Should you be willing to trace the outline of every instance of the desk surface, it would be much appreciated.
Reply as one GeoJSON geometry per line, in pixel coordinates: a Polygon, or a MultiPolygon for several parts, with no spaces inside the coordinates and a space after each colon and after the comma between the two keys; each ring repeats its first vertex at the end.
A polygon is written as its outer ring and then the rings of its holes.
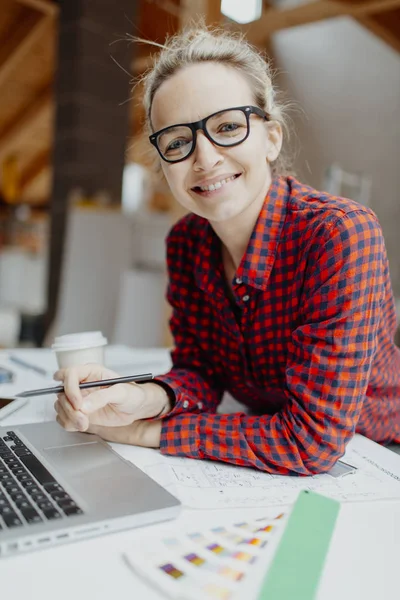
{"type": "MultiPolygon", "coordinates": [[[[91,598],[98,600],[133,598],[140,600],[161,600],[162,596],[147,585],[131,571],[124,561],[123,552],[140,548],[149,531],[162,531],[172,527],[170,522],[101,537],[36,552],[0,561],[0,574],[1,590],[8,590],[13,600],[64,600],[91,598]]],[[[398,577],[400,540],[400,501],[343,504],[331,545],[316,600],[393,600],[400,595],[400,585],[398,577]]],[[[184,509],[179,517],[172,523],[177,530],[186,525],[206,528],[221,523],[221,518],[228,523],[237,519],[263,516],[267,510],[263,507],[255,509],[237,509],[209,511],[184,509]]],[[[0,423],[2,425],[51,419],[53,398],[48,397],[40,410],[32,402],[0,423]]],[[[17,385],[22,385],[24,374],[18,371],[17,385]]],[[[0,352],[0,364],[3,356],[0,352]]],[[[254,589],[254,599],[257,593],[254,589]]]]}

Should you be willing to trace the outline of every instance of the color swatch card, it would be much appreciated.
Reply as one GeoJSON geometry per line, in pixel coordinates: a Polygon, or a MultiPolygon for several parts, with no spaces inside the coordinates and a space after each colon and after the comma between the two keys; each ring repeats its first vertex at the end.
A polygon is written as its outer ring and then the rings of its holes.
{"type": "Polygon", "coordinates": [[[234,600],[241,597],[253,570],[262,557],[263,564],[267,554],[276,544],[273,540],[278,540],[284,528],[286,515],[276,512],[257,520],[238,522],[228,525],[220,525],[201,532],[194,529],[163,537],[153,537],[148,539],[144,547],[140,546],[140,552],[136,551],[125,553],[125,558],[134,571],[151,585],[156,587],[167,597],[176,600],[234,600]]]}

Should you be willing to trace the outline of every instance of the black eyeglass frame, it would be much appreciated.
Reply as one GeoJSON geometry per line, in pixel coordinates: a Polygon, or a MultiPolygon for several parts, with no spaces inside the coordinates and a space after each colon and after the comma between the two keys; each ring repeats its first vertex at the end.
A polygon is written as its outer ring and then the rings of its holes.
{"type": "Polygon", "coordinates": [[[258,107],[250,105],[242,106],[229,108],[218,111],[196,122],[188,123],[180,123],[166,127],[154,133],[149,136],[150,143],[156,148],[162,160],[168,163],[178,163],[189,158],[194,151],[196,146],[197,136],[197,131],[202,130],[204,134],[211,143],[221,147],[234,147],[244,142],[249,137],[250,131],[250,115],[255,114],[266,121],[270,121],[270,115],[258,107]],[[243,112],[246,118],[247,126],[247,132],[244,138],[232,144],[223,144],[216,141],[210,136],[206,128],[207,121],[218,114],[235,110],[239,110],[243,112]],[[158,137],[164,132],[172,128],[184,126],[190,128],[193,135],[193,140],[192,147],[189,153],[185,156],[176,160],[170,160],[164,157],[158,146],[158,137]]]}

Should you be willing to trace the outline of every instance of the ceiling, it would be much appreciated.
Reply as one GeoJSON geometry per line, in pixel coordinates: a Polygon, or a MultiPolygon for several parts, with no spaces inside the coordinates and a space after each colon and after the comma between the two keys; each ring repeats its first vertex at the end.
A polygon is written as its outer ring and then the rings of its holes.
{"type": "MultiPolygon", "coordinates": [[[[0,164],[4,174],[4,166],[13,160],[19,174],[19,199],[34,204],[47,204],[50,196],[52,171],[51,159],[54,107],[52,90],[56,61],[58,6],[53,0],[2,0],[0,20],[0,164]]],[[[259,20],[248,25],[237,25],[238,29],[244,31],[251,42],[263,48],[267,46],[269,37],[278,30],[347,14],[356,19],[385,42],[400,52],[400,0],[271,0],[263,3],[263,13],[259,20]]],[[[198,14],[203,14],[210,24],[221,20],[219,0],[139,0],[138,29],[143,37],[163,42],[166,33],[173,33],[198,14]]],[[[138,103],[131,102],[131,133],[134,138],[139,129],[142,115],[138,103]]],[[[132,64],[132,72],[138,74],[145,69],[148,63],[144,46],[132,64]]],[[[134,160],[134,150],[127,151],[127,160],[134,160]]],[[[0,181],[0,191],[4,181],[0,181]]]]}

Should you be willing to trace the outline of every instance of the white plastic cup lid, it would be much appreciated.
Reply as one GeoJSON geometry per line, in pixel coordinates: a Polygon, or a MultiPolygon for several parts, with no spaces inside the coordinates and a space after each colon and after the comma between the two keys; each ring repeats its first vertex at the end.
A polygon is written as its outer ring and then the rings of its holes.
{"type": "Polygon", "coordinates": [[[52,345],[52,349],[57,352],[60,351],[67,351],[104,346],[107,344],[107,340],[100,331],[95,331],[91,332],[84,332],[64,335],[55,337],[54,342],[52,345]]]}

